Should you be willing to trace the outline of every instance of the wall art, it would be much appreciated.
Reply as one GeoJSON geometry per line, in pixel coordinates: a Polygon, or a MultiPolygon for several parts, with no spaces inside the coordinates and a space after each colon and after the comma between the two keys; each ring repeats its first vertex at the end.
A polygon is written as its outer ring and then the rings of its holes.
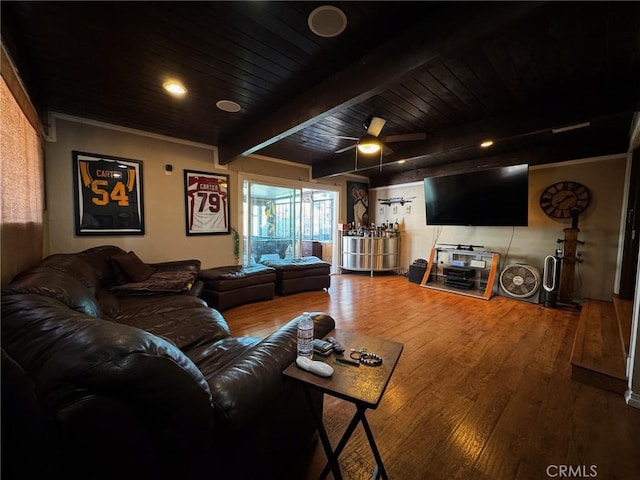
{"type": "Polygon", "coordinates": [[[142,161],[97,154],[73,151],[74,201],[75,233],[80,236],[117,235],[145,235],[142,181],[142,161]]]}
{"type": "Polygon", "coordinates": [[[205,235],[230,234],[230,225],[229,218],[230,214],[229,195],[229,176],[204,172],[184,170],[186,231],[186,235],[205,235]]]}

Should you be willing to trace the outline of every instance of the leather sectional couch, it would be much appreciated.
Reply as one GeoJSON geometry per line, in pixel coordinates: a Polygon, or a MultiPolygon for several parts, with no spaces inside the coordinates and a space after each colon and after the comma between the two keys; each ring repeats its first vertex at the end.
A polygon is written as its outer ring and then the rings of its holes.
{"type": "MultiPolygon", "coordinates": [[[[199,263],[197,259],[140,266],[143,274],[140,278],[122,261],[127,253],[115,246],[101,246],[73,254],[58,254],[45,258],[39,265],[19,274],[2,292],[2,478],[127,479],[202,479],[289,478],[315,429],[309,405],[300,387],[284,380],[280,372],[295,359],[297,317],[264,339],[233,337],[222,315],[197,296],[199,263]]],[[[335,327],[333,318],[321,313],[314,313],[316,337],[324,336],[335,327]]],[[[313,406],[321,416],[322,396],[312,393],[313,406]]]]}

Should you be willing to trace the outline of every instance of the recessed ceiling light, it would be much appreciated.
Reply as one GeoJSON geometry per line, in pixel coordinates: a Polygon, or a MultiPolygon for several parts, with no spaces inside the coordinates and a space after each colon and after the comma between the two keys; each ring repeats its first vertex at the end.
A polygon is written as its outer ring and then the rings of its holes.
{"type": "Polygon", "coordinates": [[[334,6],[328,5],[324,5],[316,8],[308,15],[308,26],[313,33],[319,36],[327,38],[335,37],[341,34],[345,29],[347,25],[347,18],[344,12],[340,9],[334,6]]]}
{"type": "Polygon", "coordinates": [[[166,91],[175,96],[182,96],[187,93],[187,89],[182,83],[175,80],[169,80],[163,83],[163,87],[166,91]]]}
{"type": "Polygon", "coordinates": [[[216,104],[217,108],[221,110],[226,112],[235,113],[241,110],[241,106],[237,103],[233,101],[229,100],[219,100],[216,104]]]}
{"type": "Polygon", "coordinates": [[[492,146],[494,142],[491,140],[485,140],[479,145],[483,148],[486,148],[492,146]]]}

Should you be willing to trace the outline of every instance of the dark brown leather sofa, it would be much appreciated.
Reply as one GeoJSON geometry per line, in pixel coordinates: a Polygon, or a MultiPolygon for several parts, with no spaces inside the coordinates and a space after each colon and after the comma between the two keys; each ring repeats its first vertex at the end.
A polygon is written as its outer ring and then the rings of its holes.
{"type": "MultiPolygon", "coordinates": [[[[298,386],[284,380],[280,372],[295,359],[296,317],[265,339],[232,337],[223,316],[192,292],[197,285],[186,291],[162,291],[149,283],[141,290],[114,289],[119,274],[111,260],[114,255],[125,253],[117,247],[102,246],[74,254],[58,254],[44,259],[41,264],[18,275],[2,292],[2,478],[95,479],[290,479],[315,428],[307,400],[298,386]]],[[[196,279],[200,264],[195,260],[149,265],[160,276],[170,277],[171,272],[193,272],[196,279]]],[[[333,318],[321,313],[313,313],[316,337],[325,336],[334,326],[333,318]]],[[[318,413],[322,413],[322,396],[311,397],[318,413]]]]}

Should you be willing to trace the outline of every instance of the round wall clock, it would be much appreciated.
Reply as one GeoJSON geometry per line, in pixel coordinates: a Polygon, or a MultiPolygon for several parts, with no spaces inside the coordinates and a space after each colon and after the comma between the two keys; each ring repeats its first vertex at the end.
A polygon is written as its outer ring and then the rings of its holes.
{"type": "Polygon", "coordinates": [[[540,205],[543,211],[551,217],[563,219],[572,217],[572,211],[577,210],[580,214],[587,208],[590,202],[590,192],[585,186],[577,182],[571,181],[562,181],[547,187],[540,196],[540,205]]]}

